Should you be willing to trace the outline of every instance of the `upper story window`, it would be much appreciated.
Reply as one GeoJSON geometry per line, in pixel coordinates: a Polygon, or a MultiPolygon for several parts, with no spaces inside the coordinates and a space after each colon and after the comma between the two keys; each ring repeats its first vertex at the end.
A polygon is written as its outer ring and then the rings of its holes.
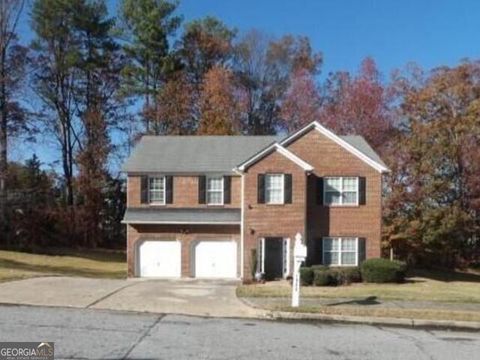
{"type": "Polygon", "coordinates": [[[265,203],[270,204],[284,204],[284,174],[265,174],[265,203]]]}
{"type": "Polygon", "coordinates": [[[331,266],[356,266],[358,257],[358,238],[351,238],[347,237],[343,238],[337,237],[324,237],[323,240],[323,264],[331,266]]]}
{"type": "Polygon", "coordinates": [[[339,206],[344,205],[359,205],[359,181],[358,177],[326,177],[324,181],[324,204],[327,205],[339,206]]]}
{"type": "Polygon", "coordinates": [[[148,190],[149,198],[149,202],[153,204],[157,204],[164,205],[165,203],[165,192],[166,188],[165,183],[165,178],[166,177],[163,176],[159,177],[149,177],[149,186],[148,190]]]}
{"type": "Polygon", "coordinates": [[[209,205],[223,205],[224,201],[224,180],[223,176],[213,176],[211,177],[207,177],[206,187],[207,203],[209,205]]]}

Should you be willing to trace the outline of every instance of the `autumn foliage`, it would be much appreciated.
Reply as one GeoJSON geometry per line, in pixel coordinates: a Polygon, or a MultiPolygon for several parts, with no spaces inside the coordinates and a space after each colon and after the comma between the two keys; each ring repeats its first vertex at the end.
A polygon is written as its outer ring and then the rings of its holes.
{"type": "Polygon", "coordinates": [[[209,70],[205,76],[202,85],[202,90],[200,100],[200,111],[201,115],[198,132],[199,135],[231,135],[238,134],[240,129],[240,120],[242,109],[242,105],[241,96],[235,87],[233,75],[230,70],[217,66],[209,70]]]}
{"type": "Polygon", "coordinates": [[[316,120],[340,135],[362,135],[392,170],[384,176],[383,248],[386,252],[392,249],[395,257],[416,264],[432,266],[465,266],[480,261],[480,61],[465,61],[455,66],[425,70],[413,64],[389,74],[380,72],[373,58],[367,57],[360,63],[357,71],[339,71],[322,75],[323,54],[312,47],[309,37],[287,34],[276,37],[258,30],[240,32],[216,18],[209,16],[184,23],[175,0],[121,0],[117,14],[111,14],[104,0],[34,0],[29,13],[33,40],[31,45],[21,44],[18,32],[24,1],[7,0],[2,8],[0,101],[0,245],[32,248],[50,245],[124,247],[125,232],[121,222],[125,207],[125,183],[117,168],[142,135],[283,135],[316,120]],[[50,164],[42,164],[35,155],[21,165],[8,159],[7,145],[34,138],[33,147],[46,139],[54,143],[56,159],[50,164]]]}

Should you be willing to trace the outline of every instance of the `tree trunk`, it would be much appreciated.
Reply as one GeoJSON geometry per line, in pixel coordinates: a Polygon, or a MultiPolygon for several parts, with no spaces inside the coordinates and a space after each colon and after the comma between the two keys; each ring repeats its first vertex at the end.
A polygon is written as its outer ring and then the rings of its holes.
{"type": "Polygon", "coordinates": [[[5,83],[5,61],[6,56],[5,51],[2,51],[0,68],[0,120],[0,234],[7,234],[6,202],[7,200],[7,186],[6,182],[7,174],[7,119],[8,121],[7,97],[5,83]]]}

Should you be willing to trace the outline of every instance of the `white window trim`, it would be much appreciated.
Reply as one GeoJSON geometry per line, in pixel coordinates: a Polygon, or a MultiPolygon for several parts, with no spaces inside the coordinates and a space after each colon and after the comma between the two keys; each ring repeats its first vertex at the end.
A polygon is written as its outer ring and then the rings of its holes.
{"type": "Polygon", "coordinates": [[[282,255],[285,254],[285,258],[282,260],[285,262],[284,271],[283,277],[286,279],[289,276],[290,272],[290,238],[283,238],[283,245],[284,249],[282,249],[282,255]],[[286,250],[285,248],[286,246],[286,250]]]}
{"type": "Polygon", "coordinates": [[[261,249],[261,258],[260,271],[263,275],[265,272],[265,267],[264,269],[265,259],[265,238],[261,238],[260,240],[261,244],[260,243],[261,249]]]}
{"type": "Polygon", "coordinates": [[[148,201],[149,205],[157,206],[161,206],[166,205],[166,185],[167,187],[166,181],[166,177],[164,176],[150,176],[152,177],[148,177],[148,201]],[[161,201],[152,201],[151,198],[150,179],[163,179],[163,185],[164,183],[163,190],[163,202],[161,201]]]}
{"type": "Polygon", "coordinates": [[[328,177],[324,177],[323,186],[323,206],[338,207],[352,207],[359,206],[360,188],[360,181],[359,177],[351,176],[326,176],[328,177]],[[333,191],[327,191],[327,179],[332,179],[335,178],[339,178],[341,182],[340,199],[340,203],[338,204],[332,204],[334,203],[328,204],[326,201],[326,193],[329,192],[335,192],[333,191]],[[356,201],[355,203],[351,203],[343,204],[343,182],[345,178],[353,178],[357,179],[356,201]]]}
{"type": "Polygon", "coordinates": [[[205,186],[206,186],[205,192],[206,200],[207,205],[212,206],[223,206],[224,204],[224,176],[222,175],[211,175],[206,177],[206,182],[205,186]],[[217,178],[221,178],[221,189],[219,190],[209,190],[209,179],[214,179],[217,178]],[[221,202],[219,203],[213,203],[209,202],[209,192],[220,192],[221,190],[221,202]]]}
{"type": "MultiPolygon", "coordinates": [[[[357,237],[347,237],[349,236],[340,237],[332,236],[322,237],[322,264],[329,266],[340,267],[347,267],[358,266],[359,248],[359,238],[357,237]],[[343,239],[355,239],[355,264],[341,264],[342,247],[341,245],[343,239]],[[329,265],[325,264],[325,240],[327,239],[339,239],[339,247],[338,251],[327,251],[330,252],[337,252],[339,256],[338,257],[338,264],[331,264],[329,265]]],[[[351,253],[353,251],[342,251],[347,253],[351,253]]]]}
{"type": "Polygon", "coordinates": [[[281,173],[266,173],[265,176],[265,186],[264,190],[265,204],[270,205],[281,205],[285,204],[285,174],[281,173]],[[278,202],[268,202],[267,199],[267,177],[270,176],[281,176],[282,182],[281,189],[282,193],[281,198],[282,200],[278,202]]]}

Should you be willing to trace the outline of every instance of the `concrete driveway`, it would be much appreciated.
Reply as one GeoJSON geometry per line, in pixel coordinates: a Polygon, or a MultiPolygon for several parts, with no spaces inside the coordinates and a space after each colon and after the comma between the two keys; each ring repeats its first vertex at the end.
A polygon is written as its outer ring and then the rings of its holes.
{"type": "Polygon", "coordinates": [[[187,280],[145,280],[141,279],[121,280],[66,277],[41,277],[30,279],[0,283],[0,303],[11,304],[89,308],[143,312],[179,314],[218,317],[255,317],[262,316],[262,311],[248,307],[235,296],[236,282],[227,281],[187,280]]]}

